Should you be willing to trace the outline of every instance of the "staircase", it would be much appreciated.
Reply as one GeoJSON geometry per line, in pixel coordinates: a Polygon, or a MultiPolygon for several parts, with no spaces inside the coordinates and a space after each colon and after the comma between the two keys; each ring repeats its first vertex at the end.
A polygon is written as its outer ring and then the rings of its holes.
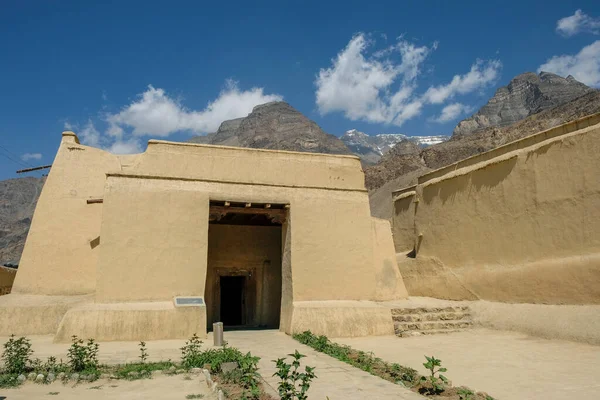
{"type": "Polygon", "coordinates": [[[450,306],[446,307],[430,307],[396,308],[391,309],[394,325],[395,335],[402,337],[457,332],[471,327],[473,323],[471,317],[471,313],[468,306],[450,306]]]}

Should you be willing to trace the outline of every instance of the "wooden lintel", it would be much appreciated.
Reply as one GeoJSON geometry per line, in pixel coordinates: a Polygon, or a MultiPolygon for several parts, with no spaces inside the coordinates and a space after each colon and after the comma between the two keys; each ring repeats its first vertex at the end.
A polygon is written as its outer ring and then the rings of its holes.
{"type": "Polygon", "coordinates": [[[93,199],[87,199],[87,204],[92,204],[103,203],[103,199],[101,198],[95,198],[93,199]]]}
{"type": "Polygon", "coordinates": [[[250,208],[234,207],[214,206],[210,206],[210,215],[231,214],[261,214],[273,216],[279,215],[284,217],[287,213],[287,210],[283,209],[278,209],[250,208]]]}

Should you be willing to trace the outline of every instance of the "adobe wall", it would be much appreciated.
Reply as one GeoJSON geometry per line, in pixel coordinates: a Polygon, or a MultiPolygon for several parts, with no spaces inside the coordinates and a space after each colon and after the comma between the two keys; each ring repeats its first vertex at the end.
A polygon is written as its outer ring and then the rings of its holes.
{"type": "Polygon", "coordinates": [[[55,295],[77,295],[93,293],[95,289],[96,262],[98,255],[98,250],[93,241],[99,236],[102,211],[102,204],[87,204],[86,200],[92,198],[101,198],[104,192],[105,174],[107,170],[119,170],[121,166],[119,157],[98,149],[80,145],[74,133],[65,132],[36,207],[13,288],[13,293],[55,295]]]}
{"type": "MultiPolygon", "coordinates": [[[[283,228],[281,321],[280,328],[291,333],[298,324],[295,303],[346,300],[358,302],[398,299],[407,295],[393,256],[376,259],[377,244],[359,159],[355,157],[268,151],[151,141],[147,151],[137,159],[136,164],[125,172],[108,174],[104,197],[104,212],[101,231],[102,243],[98,266],[97,303],[148,301],[167,301],[175,296],[201,296],[205,294],[208,250],[208,209],[210,200],[282,204],[290,204],[287,222],[283,228]]],[[[388,333],[392,326],[388,321],[378,325],[379,332],[388,333]]],[[[388,225],[387,238],[388,255],[394,253],[388,225]]],[[[355,308],[348,311],[349,320],[339,320],[337,325],[350,323],[355,308]]],[[[311,313],[311,322],[325,315],[311,313]]],[[[380,228],[379,238],[383,238],[386,232],[380,228]]]]}
{"type": "Polygon", "coordinates": [[[420,178],[412,204],[407,205],[409,197],[396,193],[394,224],[394,238],[400,268],[409,293],[414,295],[453,299],[482,299],[495,301],[562,304],[600,303],[600,156],[600,124],[568,133],[569,129],[597,121],[598,115],[556,128],[492,151],[495,157],[485,154],[443,169],[443,173],[435,171],[420,178]],[[417,259],[406,258],[410,218],[414,219],[413,237],[417,245],[417,259]]]}

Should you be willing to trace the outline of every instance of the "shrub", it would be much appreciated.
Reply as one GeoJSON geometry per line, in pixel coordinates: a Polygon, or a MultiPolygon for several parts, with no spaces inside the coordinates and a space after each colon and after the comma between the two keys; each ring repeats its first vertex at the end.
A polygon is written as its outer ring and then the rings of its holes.
{"type": "Polygon", "coordinates": [[[277,371],[273,376],[279,377],[280,381],[278,388],[278,392],[282,400],[306,400],[308,391],[312,381],[316,376],[314,372],[314,367],[306,366],[304,372],[299,371],[301,357],[302,358],[306,357],[295,350],[295,353],[288,355],[294,358],[291,364],[287,363],[283,357],[273,361],[276,363],[277,371]]]}
{"type": "Polygon", "coordinates": [[[18,380],[18,374],[0,374],[0,388],[10,388],[17,387],[21,384],[18,380]]]}
{"type": "Polygon", "coordinates": [[[441,367],[441,360],[434,357],[435,356],[429,357],[425,356],[427,362],[422,365],[430,371],[430,375],[421,377],[421,380],[430,384],[432,388],[426,388],[426,391],[430,394],[438,394],[444,391],[444,386],[448,381],[446,377],[440,373],[448,370],[445,368],[441,367]]]}
{"type": "Polygon", "coordinates": [[[202,367],[203,365],[200,361],[201,348],[202,342],[199,338],[195,332],[192,337],[186,342],[185,346],[181,348],[182,356],[182,367],[189,369],[195,367],[202,367]]]}
{"type": "Polygon", "coordinates": [[[185,346],[181,348],[182,354],[182,367],[186,369],[197,368],[203,368],[206,364],[210,365],[211,372],[220,372],[222,363],[229,362],[239,362],[245,357],[238,349],[225,346],[223,348],[215,349],[208,349],[202,352],[201,348],[202,342],[195,333],[187,342],[185,346]]]}
{"type": "Polygon", "coordinates": [[[244,389],[241,399],[258,399],[260,396],[260,390],[259,386],[260,376],[258,372],[258,365],[259,357],[252,356],[249,351],[247,354],[243,356],[237,361],[239,368],[223,374],[223,379],[225,383],[235,383],[241,385],[244,389]]]}
{"type": "Polygon", "coordinates": [[[72,338],[72,343],[68,351],[69,365],[73,372],[94,372],[98,370],[99,366],[97,355],[98,355],[99,345],[92,339],[88,339],[87,344],[81,339],[74,335],[72,338]]]}
{"type": "Polygon", "coordinates": [[[11,335],[9,341],[4,344],[4,349],[2,357],[5,367],[5,373],[10,375],[14,374],[18,375],[30,371],[32,368],[32,361],[30,358],[33,353],[30,340],[24,337],[21,337],[15,340],[15,335],[11,335]]]}
{"type": "Polygon", "coordinates": [[[388,371],[387,371],[394,380],[395,381],[399,380],[411,386],[415,384],[419,380],[419,376],[416,370],[406,367],[396,363],[394,363],[389,366],[388,371]]]}

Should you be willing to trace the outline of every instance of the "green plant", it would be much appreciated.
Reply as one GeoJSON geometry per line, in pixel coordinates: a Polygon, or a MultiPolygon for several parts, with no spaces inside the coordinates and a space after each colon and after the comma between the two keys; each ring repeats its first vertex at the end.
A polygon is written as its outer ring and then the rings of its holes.
{"type": "Polygon", "coordinates": [[[0,388],[10,388],[17,387],[21,384],[20,383],[18,379],[18,374],[0,374],[0,388]]]}
{"type": "Polygon", "coordinates": [[[33,370],[37,373],[41,373],[45,374],[52,373],[68,372],[69,368],[66,364],[64,364],[61,359],[58,363],[56,357],[50,356],[46,361],[42,363],[42,361],[38,359],[33,360],[32,365],[33,370]]]}
{"type": "Polygon", "coordinates": [[[408,386],[412,386],[418,381],[419,377],[417,371],[411,368],[402,366],[396,363],[392,363],[390,367],[388,364],[388,371],[387,371],[394,381],[401,381],[408,386]]]}
{"type": "Polygon", "coordinates": [[[221,372],[221,365],[226,362],[239,362],[244,356],[238,349],[225,346],[217,349],[209,349],[202,351],[201,348],[202,341],[195,334],[187,341],[185,346],[181,348],[182,354],[182,360],[181,364],[184,369],[199,368],[203,368],[206,364],[210,365],[210,371],[216,373],[221,372]]]}
{"type": "Polygon", "coordinates": [[[148,357],[147,349],[146,348],[146,344],[144,341],[140,341],[139,347],[140,349],[140,354],[139,358],[140,358],[142,364],[145,363],[148,357]]]}
{"type": "Polygon", "coordinates": [[[200,399],[204,398],[204,395],[202,394],[188,394],[187,396],[186,394],[186,399],[200,399]]]}
{"type": "Polygon", "coordinates": [[[460,400],[472,400],[472,396],[474,395],[474,392],[467,388],[463,387],[457,390],[458,395],[460,400]]]}
{"type": "Polygon", "coordinates": [[[48,395],[57,395],[60,393],[58,392],[49,392],[48,395]]]}
{"type": "Polygon", "coordinates": [[[300,360],[307,356],[300,354],[296,349],[293,354],[287,354],[293,358],[292,364],[287,363],[285,358],[280,358],[272,362],[276,362],[277,372],[272,375],[279,377],[280,381],[278,386],[278,390],[281,400],[306,400],[308,391],[310,387],[312,380],[316,378],[313,367],[306,366],[304,372],[299,372],[300,364],[300,360]]]}
{"type": "Polygon", "coordinates": [[[125,379],[129,380],[147,378],[151,376],[152,371],[159,370],[166,370],[175,365],[170,361],[161,361],[163,362],[138,363],[134,363],[122,365],[117,366],[113,371],[113,374],[120,379],[125,379]],[[132,372],[137,372],[137,374],[133,377],[129,374],[132,372]]]}
{"type": "Polygon", "coordinates": [[[260,383],[260,376],[258,372],[258,365],[259,357],[252,356],[250,352],[249,352],[238,360],[237,359],[238,368],[224,374],[223,377],[224,382],[229,383],[235,383],[241,385],[244,390],[241,399],[258,399],[260,396],[259,381],[260,383]]]}
{"type": "Polygon", "coordinates": [[[81,339],[74,335],[72,338],[72,343],[68,351],[69,365],[72,371],[77,372],[81,372],[85,371],[91,373],[97,372],[99,365],[97,354],[98,356],[99,345],[92,339],[88,339],[87,344],[81,339]]]}
{"type": "Polygon", "coordinates": [[[181,348],[182,356],[182,367],[189,369],[195,367],[201,367],[204,365],[200,363],[201,346],[203,342],[200,339],[195,332],[192,337],[187,341],[186,340],[185,346],[181,348]]]}
{"type": "Polygon", "coordinates": [[[428,394],[438,394],[444,391],[444,385],[448,383],[447,378],[440,373],[448,370],[441,366],[441,360],[434,357],[435,356],[429,357],[425,356],[427,362],[422,365],[430,371],[430,375],[421,377],[421,381],[429,383],[432,387],[425,389],[428,394]]]}
{"type": "Polygon", "coordinates": [[[4,350],[2,354],[2,359],[5,366],[4,370],[6,374],[20,374],[31,370],[31,366],[32,362],[30,358],[33,353],[30,340],[25,337],[15,338],[15,335],[11,335],[10,339],[4,345],[4,350]]]}

